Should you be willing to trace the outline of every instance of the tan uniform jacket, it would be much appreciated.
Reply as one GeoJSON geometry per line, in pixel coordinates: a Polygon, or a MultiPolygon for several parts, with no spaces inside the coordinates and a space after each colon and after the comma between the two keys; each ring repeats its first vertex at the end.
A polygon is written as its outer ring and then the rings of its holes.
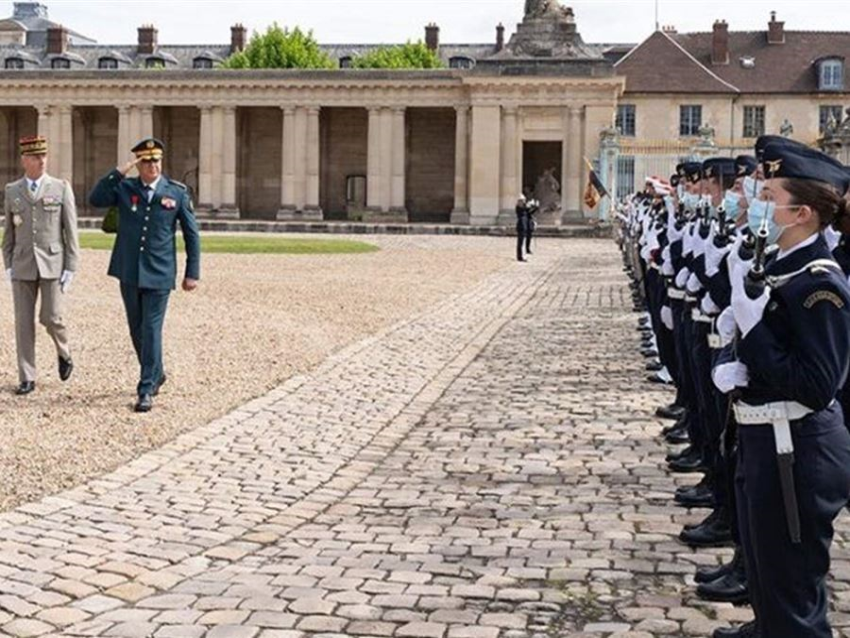
{"type": "Polygon", "coordinates": [[[12,269],[12,276],[14,280],[31,281],[42,279],[59,279],[63,270],[76,272],[79,258],[79,244],[76,207],[73,191],[68,182],[45,175],[35,195],[30,193],[27,180],[23,178],[6,186],[5,193],[5,228],[2,246],[4,266],[12,269]]]}

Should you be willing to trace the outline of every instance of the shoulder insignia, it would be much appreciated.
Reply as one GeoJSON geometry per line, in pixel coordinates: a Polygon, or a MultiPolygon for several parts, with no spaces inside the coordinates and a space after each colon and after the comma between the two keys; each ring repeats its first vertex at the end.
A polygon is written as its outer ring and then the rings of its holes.
{"type": "Polygon", "coordinates": [[[840,309],[845,307],[845,302],[840,296],[833,292],[825,290],[821,290],[813,293],[806,299],[803,305],[806,309],[810,309],[819,302],[826,301],[840,309]]]}
{"type": "Polygon", "coordinates": [[[174,180],[169,180],[172,184],[182,189],[183,190],[188,190],[188,187],[184,184],[178,181],[174,180]]]}

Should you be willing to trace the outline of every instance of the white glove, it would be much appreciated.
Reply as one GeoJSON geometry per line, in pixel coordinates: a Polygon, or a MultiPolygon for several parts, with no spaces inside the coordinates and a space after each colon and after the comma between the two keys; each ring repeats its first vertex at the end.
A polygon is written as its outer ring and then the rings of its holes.
{"type": "Polygon", "coordinates": [[[12,282],[12,270],[13,269],[9,268],[5,270],[6,277],[6,281],[10,283],[12,282]]]}
{"type": "Polygon", "coordinates": [[[745,275],[732,277],[731,307],[737,324],[741,332],[742,337],[746,337],[749,333],[761,320],[770,297],[770,289],[766,286],[763,293],[757,299],[753,300],[748,297],[745,290],[745,275]]]}
{"type": "Polygon", "coordinates": [[[719,266],[723,258],[730,250],[730,246],[728,245],[722,248],[717,248],[712,240],[711,242],[707,243],[705,255],[706,271],[707,276],[712,277],[719,271],[719,266]]]}
{"type": "Polygon", "coordinates": [[[663,263],[661,268],[661,272],[664,276],[668,277],[672,277],[675,273],[675,271],[673,267],[672,260],[668,258],[663,263]]]}
{"type": "Polygon", "coordinates": [[[699,233],[697,232],[694,239],[693,250],[693,254],[695,258],[700,256],[704,254],[706,250],[706,245],[712,240],[711,233],[707,239],[703,239],[699,233]]]}
{"type": "Polygon", "coordinates": [[[829,251],[831,252],[835,250],[839,243],[841,238],[841,234],[832,228],[832,226],[827,226],[824,230],[824,236],[828,246],[829,251]]]}
{"type": "Polygon", "coordinates": [[[713,316],[718,314],[720,312],[720,308],[714,303],[710,295],[711,294],[706,294],[703,298],[700,305],[701,311],[705,314],[713,316]]]}
{"type": "Polygon", "coordinates": [[[696,274],[691,274],[688,279],[686,283],[686,287],[687,291],[693,294],[698,293],[702,289],[702,285],[699,280],[696,274]]]}
{"type": "Polygon", "coordinates": [[[721,343],[724,347],[732,342],[737,332],[737,326],[731,306],[723,310],[717,319],[716,326],[718,333],[721,338],[721,343]]]}
{"type": "Polygon", "coordinates": [[[739,272],[742,276],[748,273],[753,263],[754,259],[742,260],[739,256],[739,251],[740,247],[743,242],[743,237],[739,237],[732,245],[727,262],[730,279],[730,283],[734,283],[734,279],[739,278],[739,272]]]}
{"type": "Polygon", "coordinates": [[[660,317],[663,324],[667,329],[672,331],[674,328],[673,317],[671,308],[667,306],[663,306],[660,313],[660,317]]]}
{"type": "Polygon", "coordinates": [[[677,275],[675,280],[675,284],[677,288],[683,289],[685,286],[691,274],[687,268],[683,268],[677,275]]]}
{"type": "Polygon", "coordinates": [[[74,273],[64,269],[60,277],[60,289],[63,294],[69,292],[74,277],[74,273]]]}
{"type": "Polygon", "coordinates": [[[748,370],[745,364],[736,361],[719,365],[712,370],[712,379],[715,385],[721,392],[726,393],[731,392],[733,389],[747,387],[749,380],[749,375],[748,370]]]}

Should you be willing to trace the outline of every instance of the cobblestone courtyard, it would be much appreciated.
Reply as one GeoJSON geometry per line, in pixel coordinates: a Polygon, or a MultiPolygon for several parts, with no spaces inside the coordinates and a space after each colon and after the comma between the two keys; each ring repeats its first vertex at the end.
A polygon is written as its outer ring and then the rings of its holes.
{"type": "MultiPolygon", "coordinates": [[[[646,383],[628,291],[614,244],[606,240],[543,241],[530,263],[506,266],[471,290],[333,355],[315,370],[89,484],[0,515],[0,634],[14,636],[74,636],[260,638],[363,636],[478,638],[707,636],[714,627],[749,618],[749,610],[698,602],[690,582],[696,564],[717,563],[729,550],[690,551],[674,539],[684,523],[699,521],[706,513],[672,506],[674,488],[697,478],[667,474],[654,407],[671,400],[671,391],[646,383]]],[[[833,562],[834,624],[850,637],[850,524],[841,519],[833,562]]]]}

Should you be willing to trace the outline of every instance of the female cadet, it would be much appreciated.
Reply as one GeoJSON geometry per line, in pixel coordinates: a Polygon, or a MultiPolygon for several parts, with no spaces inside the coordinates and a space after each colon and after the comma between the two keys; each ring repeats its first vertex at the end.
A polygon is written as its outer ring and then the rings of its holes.
{"type": "Polygon", "coordinates": [[[840,164],[822,153],[797,145],[769,144],[764,150],[763,162],[766,180],[761,195],[750,205],[750,214],[768,218],[768,241],[779,249],[766,268],[766,286],[761,288],[739,268],[733,277],[731,304],[740,335],[735,347],[739,364],[745,367],[739,400],[734,405],[739,441],[736,492],[741,538],[756,621],[734,630],[718,630],[714,636],[774,638],[828,638],[832,636],[827,616],[828,597],[826,587],[834,520],[850,496],[850,436],[835,398],[847,376],[850,353],[850,287],[832,256],[821,231],[848,210],[843,195],[850,184],[850,177],[840,164]]]}

